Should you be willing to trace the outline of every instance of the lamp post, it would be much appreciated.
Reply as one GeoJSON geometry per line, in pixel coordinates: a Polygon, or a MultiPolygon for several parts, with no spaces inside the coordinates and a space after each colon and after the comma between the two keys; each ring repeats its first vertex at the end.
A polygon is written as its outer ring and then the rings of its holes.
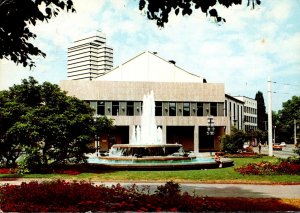
{"type": "Polygon", "coordinates": [[[98,158],[99,155],[99,139],[98,135],[95,135],[95,142],[96,154],[98,158]]]}
{"type": "Polygon", "coordinates": [[[210,155],[212,155],[212,148],[215,148],[214,147],[214,142],[213,138],[215,133],[214,120],[213,116],[208,116],[207,120],[208,122],[207,130],[207,134],[208,136],[212,136],[212,139],[213,143],[212,147],[210,146],[210,155]]]}
{"type": "MultiPolygon", "coordinates": [[[[99,142],[100,144],[99,138],[100,140],[98,133],[96,133],[95,136],[95,141],[96,155],[99,156],[99,149],[100,145],[99,142]]],[[[94,123],[97,123],[98,119],[97,120],[98,116],[96,116],[98,115],[94,116],[94,123]]]]}

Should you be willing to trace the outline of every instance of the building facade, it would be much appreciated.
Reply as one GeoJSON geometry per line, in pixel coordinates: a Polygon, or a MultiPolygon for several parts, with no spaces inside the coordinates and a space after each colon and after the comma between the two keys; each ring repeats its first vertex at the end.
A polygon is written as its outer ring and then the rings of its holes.
{"type": "Polygon", "coordinates": [[[245,131],[253,131],[257,130],[257,101],[254,99],[248,97],[242,96],[235,96],[235,98],[240,100],[244,102],[244,121],[245,131]]]}
{"type": "Polygon", "coordinates": [[[224,106],[225,116],[228,117],[230,125],[231,126],[233,126],[239,130],[244,130],[245,126],[244,119],[244,102],[241,100],[227,94],[225,94],[225,101],[224,106]]]}
{"type": "Polygon", "coordinates": [[[69,80],[90,80],[111,70],[113,66],[113,49],[106,45],[106,37],[104,33],[98,31],[94,34],[89,35],[84,38],[75,41],[72,46],[68,47],[68,54],[67,75],[69,80]]]}
{"type": "MultiPolygon", "coordinates": [[[[114,120],[115,130],[114,137],[110,143],[124,144],[128,144],[130,140],[133,128],[140,124],[143,96],[151,91],[154,91],[155,101],[155,113],[156,125],[162,128],[163,140],[167,143],[178,143],[182,144],[185,150],[194,152],[219,150],[221,140],[221,136],[230,130],[230,125],[228,117],[224,114],[225,102],[224,84],[218,83],[208,83],[201,77],[188,72],[176,66],[174,62],[169,62],[150,52],[144,52],[107,73],[88,82],[84,81],[73,81],[67,80],[60,83],[61,88],[69,93],[68,95],[74,96],[89,103],[95,110],[95,114],[100,116],[105,115],[114,120]],[[214,128],[213,134],[208,134],[209,121],[214,128]]],[[[111,144],[101,146],[109,148],[111,144]]]]}

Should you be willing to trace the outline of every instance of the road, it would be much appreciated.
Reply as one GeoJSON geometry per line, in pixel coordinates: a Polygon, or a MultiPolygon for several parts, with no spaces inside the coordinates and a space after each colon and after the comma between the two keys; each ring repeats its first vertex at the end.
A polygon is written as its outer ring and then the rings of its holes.
{"type": "MultiPolygon", "coordinates": [[[[273,150],[273,155],[277,157],[283,158],[287,158],[291,156],[296,156],[296,155],[293,151],[295,147],[294,146],[293,144],[287,144],[287,146],[282,148],[282,151],[273,150]]],[[[268,146],[262,146],[261,153],[261,154],[265,154],[267,155],[269,154],[269,150],[268,146]]],[[[258,147],[254,147],[254,152],[257,152],[258,154],[258,147]]]]}

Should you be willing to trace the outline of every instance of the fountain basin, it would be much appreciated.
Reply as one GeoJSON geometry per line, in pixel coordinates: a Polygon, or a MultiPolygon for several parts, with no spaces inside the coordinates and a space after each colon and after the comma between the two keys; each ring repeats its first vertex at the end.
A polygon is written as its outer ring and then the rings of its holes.
{"type": "MultiPolygon", "coordinates": [[[[105,159],[97,157],[93,157],[88,159],[88,163],[93,167],[100,169],[115,170],[192,170],[207,169],[218,168],[219,164],[212,158],[189,158],[191,159],[183,158],[181,159],[177,158],[176,160],[165,158],[164,160],[160,159],[159,160],[154,158],[150,159],[143,158],[137,159],[129,158],[121,160],[119,159],[105,159]]],[[[222,167],[226,167],[233,166],[233,160],[225,157],[222,161],[222,167]]]]}
{"type": "MultiPolygon", "coordinates": [[[[181,144],[148,145],[130,144],[114,144],[111,148],[108,156],[92,157],[88,158],[88,163],[93,167],[97,168],[113,170],[173,170],[194,169],[198,169],[219,168],[219,163],[213,158],[199,158],[194,155],[189,155],[189,153],[185,153],[181,144]]],[[[225,157],[222,161],[222,167],[227,167],[233,165],[233,161],[225,157]]]]}

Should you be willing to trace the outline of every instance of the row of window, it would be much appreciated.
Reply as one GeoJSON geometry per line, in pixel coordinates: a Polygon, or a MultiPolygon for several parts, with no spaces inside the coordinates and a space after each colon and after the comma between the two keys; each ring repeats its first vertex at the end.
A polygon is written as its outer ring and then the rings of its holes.
{"type": "MultiPolygon", "coordinates": [[[[216,116],[224,116],[223,108],[225,104],[213,102],[211,103],[203,102],[169,102],[155,101],[155,116],[205,116],[209,115],[216,116]]],[[[142,102],[138,101],[89,101],[89,103],[92,107],[96,109],[96,113],[99,115],[111,115],[115,116],[122,115],[133,116],[142,114],[142,102]]]]}
{"type": "Polygon", "coordinates": [[[249,131],[253,130],[253,131],[257,129],[257,126],[245,125],[245,131],[249,131]]]}
{"type": "Polygon", "coordinates": [[[257,114],[257,109],[249,107],[245,107],[247,106],[243,107],[246,109],[244,109],[245,113],[253,114],[257,114]]]}
{"type": "Polygon", "coordinates": [[[245,122],[253,123],[257,123],[257,118],[256,117],[248,116],[245,115],[244,118],[245,118],[245,122]]]}

